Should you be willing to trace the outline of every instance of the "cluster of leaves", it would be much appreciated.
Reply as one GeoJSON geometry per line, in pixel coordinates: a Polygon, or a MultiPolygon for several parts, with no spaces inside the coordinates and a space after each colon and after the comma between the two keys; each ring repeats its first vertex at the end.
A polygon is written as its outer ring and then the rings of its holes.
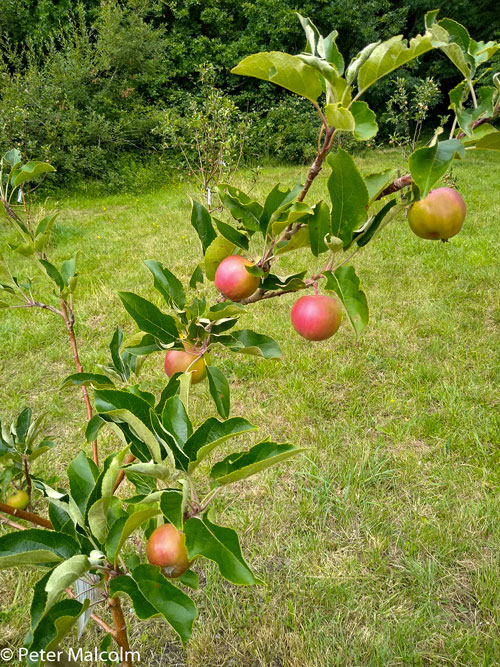
{"type": "MultiPolygon", "coordinates": [[[[173,388],[167,387],[157,402],[153,395],[138,388],[115,389],[104,375],[103,388],[95,390],[95,402],[100,426],[107,424],[117,432],[127,445],[107,458],[100,469],[82,451],[70,464],[68,470],[68,488],[54,488],[39,478],[32,480],[46,500],[53,530],[31,529],[10,533],[0,537],[0,567],[36,566],[44,572],[36,585],[31,610],[31,629],[26,641],[32,652],[53,649],[88,607],[89,600],[61,599],[68,587],[91,576],[91,584],[99,593],[98,600],[106,600],[108,596],[128,595],[140,620],[161,615],[185,642],[190,636],[197,609],[183,587],[198,588],[198,577],[192,568],[201,557],[214,561],[223,577],[234,584],[249,585],[258,582],[243,557],[237,534],[233,529],[217,525],[207,511],[210,500],[221,487],[247,478],[300,452],[299,448],[289,444],[278,444],[266,438],[244,451],[233,452],[212,465],[207,483],[200,472],[200,464],[228,439],[255,431],[256,427],[242,417],[221,421],[212,416],[196,428],[192,424],[178,395],[167,396],[173,388]],[[191,567],[176,581],[168,579],[158,567],[149,564],[133,541],[136,533],[142,543],[159,524],[167,521],[184,532],[191,567]],[[136,489],[134,495],[121,499],[114,492],[121,470],[136,489]],[[126,458],[132,449],[139,460],[127,465],[126,458]],[[207,493],[206,500],[198,501],[197,485],[207,493]]],[[[30,445],[38,433],[40,419],[29,426],[30,411],[25,411],[19,416],[8,442],[2,439],[2,449],[23,446],[25,454],[33,458],[50,446],[46,439],[31,451],[30,445]]]]}
{"type": "MultiPolygon", "coordinates": [[[[59,268],[47,259],[46,251],[51,239],[52,232],[58,213],[49,214],[36,221],[36,226],[32,224],[26,202],[29,192],[24,191],[26,184],[38,181],[47,174],[56,171],[48,162],[34,161],[23,163],[19,149],[12,149],[6,153],[0,161],[0,201],[6,218],[15,230],[21,242],[8,244],[9,249],[15,254],[31,259],[51,280],[53,294],[60,300],[66,300],[72,297],[77,285],[76,255],[62,262],[59,268]],[[22,206],[20,207],[14,202],[17,195],[22,206]],[[18,208],[23,209],[25,214],[23,219],[18,208]]],[[[0,308],[13,306],[24,307],[48,307],[35,300],[33,295],[34,283],[32,278],[21,279],[12,275],[5,257],[0,253],[0,292],[4,298],[10,297],[8,301],[0,300],[0,308]]],[[[65,315],[59,311],[59,315],[65,315]]]]}
{"type": "MultiPolygon", "coordinates": [[[[31,408],[25,408],[12,423],[10,428],[0,423],[0,472],[1,498],[5,499],[8,494],[9,486],[26,489],[31,484],[30,478],[26,479],[26,471],[34,461],[54,447],[53,441],[47,437],[41,437],[44,414],[33,420],[31,408]]],[[[32,481],[38,479],[30,473],[32,481]]]]}

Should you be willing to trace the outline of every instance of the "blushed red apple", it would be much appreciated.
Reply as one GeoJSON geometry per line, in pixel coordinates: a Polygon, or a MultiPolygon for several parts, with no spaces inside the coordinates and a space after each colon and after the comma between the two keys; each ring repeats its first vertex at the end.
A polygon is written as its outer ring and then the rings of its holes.
{"type": "Polygon", "coordinates": [[[332,336],[337,330],[340,324],[342,315],[340,306],[334,298],[324,295],[310,295],[299,298],[294,304],[291,311],[291,317],[292,323],[296,331],[305,338],[312,341],[317,341],[324,340],[332,336]]]}
{"type": "Polygon", "coordinates": [[[260,282],[260,278],[252,275],[247,271],[245,267],[250,267],[255,265],[250,260],[240,255],[231,255],[222,260],[217,269],[215,275],[215,285],[220,292],[228,299],[232,301],[239,301],[252,295],[258,287],[260,282]]]}
{"type": "Polygon", "coordinates": [[[146,547],[146,554],[148,559],[151,564],[160,566],[167,577],[174,578],[181,576],[190,566],[187,549],[185,543],[185,537],[184,533],[176,528],[173,524],[166,523],[155,529],[149,538],[146,547]]]}
{"type": "Polygon", "coordinates": [[[461,230],[466,213],[466,205],[460,194],[455,190],[449,187],[441,187],[430,192],[427,197],[413,203],[410,207],[408,214],[408,221],[411,229],[419,237],[430,240],[446,240],[456,235],[461,230]]]}

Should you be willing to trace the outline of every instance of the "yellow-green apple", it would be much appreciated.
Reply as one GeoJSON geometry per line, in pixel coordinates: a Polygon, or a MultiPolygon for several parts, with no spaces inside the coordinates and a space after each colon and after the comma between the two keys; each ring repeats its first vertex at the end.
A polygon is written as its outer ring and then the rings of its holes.
{"type": "Polygon", "coordinates": [[[188,369],[191,373],[191,383],[195,384],[204,380],[207,374],[204,355],[200,357],[196,350],[185,344],[185,350],[174,350],[168,351],[165,358],[164,367],[165,373],[170,377],[179,372],[185,373],[188,369]]]}
{"type": "Polygon", "coordinates": [[[408,221],[411,229],[419,237],[430,240],[446,240],[457,234],[461,229],[466,213],[466,205],[460,194],[455,190],[449,187],[441,187],[430,192],[425,198],[415,202],[411,205],[408,214],[408,221]]]}
{"type": "Polygon", "coordinates": [[[24,510],[28,506],[29,502],[29,497],[26,491],[20,489],[11,495],[7,497],[6,504],[14,508],[24,510]]]}

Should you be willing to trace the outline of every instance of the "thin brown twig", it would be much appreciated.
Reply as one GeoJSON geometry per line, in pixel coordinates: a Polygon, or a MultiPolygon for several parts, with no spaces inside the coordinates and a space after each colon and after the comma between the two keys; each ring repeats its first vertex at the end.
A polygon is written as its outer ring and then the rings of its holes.
{"type": "MultiPolygon", "coordinates": [[[[119,487],[123,480],[125,476],[125,472],[124,470],[120,470],[117,477],[115,484],[113,488],[113,493],[115,493],[119,487]]],[[[125,460],[123,465],[126,465],[131,463],[137,458],[132,454],[128,454],[128,455],[125,460]]]]}
{"type": "MultiPolygon", "coordinates": [[[[105,622],[105,621],[95,614],[92,613],[90,616],[94,622],[104,629],[108,633],[116,640],[116,633],[114,629],[105,622]]],[[[66,592],[70,598],[76,599],[77,597],[73,591],[69,588],[66,588],[66,592]]]]}
{"type": "MultiPolygon", "coordinates": [[[[73,312],[69,304],[62,298],[60,298],[60,302],[62,314],[70,341],[75,365],[79,373],[83,373],[83,367],[80,361],[74,327],[75,320],[73,312]]],[[[87,420],[90,421],[93,415],[93,411],[88,392],[86,387],[82,385],[82,392],[87,412],[87,420]]],[[[92,442],[92,455],[95,465],[99,464],[98,458],[97,441],[92,442]]]]}
{"type": "Polygon", "coordinates": [[[49,520],[34,513],[12,507],[9,505],[0,502],[0,512],[25,520],[48,529],[53,529],[52,523],[49,520]]]}
{"type": "Polygon", "coordinates": [[[26,527],[22,526],[22,525],[8,519],[1,517],[0,518],[0,524],[8,525],[9,526],[18,530],[26,530],[26,527]]]}

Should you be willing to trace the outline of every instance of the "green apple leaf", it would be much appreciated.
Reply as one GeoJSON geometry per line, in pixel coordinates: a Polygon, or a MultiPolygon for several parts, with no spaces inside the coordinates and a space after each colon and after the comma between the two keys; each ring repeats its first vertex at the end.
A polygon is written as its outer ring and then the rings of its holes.
{"type": "Polygon", "coordinates": [[[22,155],[20,151],[16,148],[15,148],[6,152],[3,157],[4,160],[13,167],[14,167],[21,162],[22,155]]]}
{"type": "Polygon", "coordinates": [[[246,312],[245,306],[241,304],[227,301],[212,306],[205,317],[211,321],[218,321],[218,320],[241,315],[246,312]]]}
{"type": "Polygon", "coordinates": [[[148,602],[152,606],[159,612],[177,633],[180,637],[184,644],[191,636],[193,623],[197,615],[196,607],[192,600],[176,586],[171,583],[161,572],[159,567],[143,564],[138,566],[132,571],[132,576],[142,594],[148,602]]]}
{"type": "Polygon", "coordinates": [[[126,594],[132,602],[135,613],[140,620],[145,620],[159,614],[159,612],[153,605],[149,603],[147,599],[140,591],[136,581],[130,576],[120,575],[111,579],[109,586],[110,595],[114,597],[115,595],[126,594]]]}
{"type": "Polygon", "coordinates": [[[27,663],[28,667],[38,667],[42,664],[41,661],[42,651],[48,652],[57,648],[64,637],[68,634],[79,618],[88,608],[90,602],[87,598],[83,604],[74,599],[67,599],[60,601],[53,605],[49,611],[41,618],[32,633],[27,663]]]}
{"type": "Polygon", "coordinates": [[[64,280],[59,271],[55,266],[48,261],[44,259],[39,259],[40,262],[44,268],[47,274],[55,283],[59,289],[60,293],[64,290],[65,286],[64,280]]]}
{"type": "Polygon", "coordinates": [[[252,199],[241,190],[233,186],[226,184],[222,184],[218,186],[218,194],[223,204],[237,221],[241,222],[246,229],[252,233],[260,230],[260,218],[263,212],[263,208],[260,203],[252,199]]]}
{"type": "Polygon", "coordinates": [[[202,243],[203,253],[205,253],[207,249],[216,237],[216,233],[213,227],[210,214],[206,208],[197,201],[192,200],[192,206],[191,223],[197,232],[201,242],[202,243]]]}
{"type": "Polygon", "coordinates": [[[220,486],[236,482],[249,477],[276,464],[300,453],[306,450],[302,448],[298,448],[290,444],[278,444],[267,440],[255,445],[248,451],[232,453],[223,460],[213,466],[210,475],[214,482],[214,486],[220,486]]]}
{"type": "Polygon", "coordinates": [[[160,415],[162,414],[166,401],[171,397],[178,393],[179,393],[180,387],[179,379],[184,374],[179,372],[174,374],[169,380],[167,384],[162,391],[159,401],[155,408],[156,413],[160,415]]]}
{"type": "Polygon", "coordinates": [[[272,231],[275,236],[281,233],[288,227],[290,227],[297,222],[307,222],[309,216],[313,215],[314,211],[309,205],[302,202],[291,202],[280,207],[273,216],[275,220],[272,225],[272,231]]]}
{"type": "Polygon", "coordinates": [[[125,457],[129,453],[130,446],[128,445],[119,452],[107,458],[107,466],[96,482],[97,494],[92,493],[87,504],[86,514],[88,524],[93,534],[101,544],[106,540],[109,531],[108,520],[108,511],[110,508],[114,492],[114,487],[121,469],[122,464],[125,457]]]}
{"type": "Polygon", "coordinates": [[[279,190],[280,185],[276,184],[274,188],[269,192],[266,198],[259,222],[261,232],[265,236],[268,230],[268,227],[275,213],[281,208],[291,203],[299,194],[302,190],[304,186],[299,183],[292,189],[287,189],[283,191],[279,190]]]}
{"type": "Polygon", "coordinates": [[[162,312],[154,304],[139,296],[130,292],[117,292],[125,308],[129,314],[135,321],[142,331],[150,334],[166,345],[170,345],[174,343],[178,340],[178,333],[176,323],[173,317],[162,312]]]}
{"type": "Polygon", "coordinates": [[[217,236],[206,250],[205,255],[205,271],[207,279],[211,281],[214,281],[217,268],[224,258],[232,254],[236,245],[222,236],[217,236]]]}
{"type": "Polygon", "coordinates": [[[78,455],[70,464],[67,471],[69,484],[71,492],[71,496],[77,505],[81,513],[84,514],[88,500],[99,476],[99,471],[93,460],[87,457],[82,450],[78,455]]]}
{"type": "Polygon", "coordinates": [[[114,387],[113,382],[106,375],[91,373],[85,373],[76,373],[69,376],[60,384],[59,389],[65,388],[69,386],[86,386],[99,387],[108,386],[114,387]]]}
{"type": "MultiPolygon", "coordinates": [[[[272,274],[268,274],[260,286],[260,289],[264,291],[273,291],[277,290],[290,291],[295,291],[301,288],[305,285],[303,279],[307,271],[302,271],[302,272],[283,277],[272,274]]],[[[329,215],[328,217],[328,224],[329,222],[329,215]]]]}
{"type": "Polygon", "coordinates": [[[228,439],[253,431],[257,428],[245,419],[237,417],[222,421],[212,417],[204,422],[191,436],[185,445],[184,450],[190,459],[188,471],[191,473],[202,460],[216,447],[228,439]]]}
{"type": "Polygon", "coordinates": [[[75,540],[66,535],[49,530],[37,529],[29,529],[0,536],[0,569],[30,565],[40,565],[45,566],[50,563],[55,563],[66,560],[79,553],[79,548],[75,540]]]}
{"type": "Polygon", "coordinates": [[[293,234],[289,240],[283,240],[276,244],[275,255],[279,255],[302,248],[311,246],[310,245],[309,227],[306,225],[293,234]]]}
{"type": "Polygon", "coordinates": [[[231,72],[235,74],[254,77],[274,83],[311,101],[315,102],[322,93],[322,88],[316,70],[302,62],[299,57],[280,52],[262,52],[251,55],[240,62],[231,72]]]}
{"type": "Polygon", "coordinates": [[[66,560],[55,567],[48,578],[45,585],[45,591],[47,595],[44,614],[50,608],[65,591],[69,587],[78,579],[91,569],[91,565],[87,556],[82,554],[77,554],[66,560]]]}
{"type": "Polygon", "coordinates": [[[159,262],[154,260],[146,260],[144,263],[151,272],[154,279],[154,286],[162,295],[166,302],[170,306],[174,306],[182,310],[186,302],[186,296],[182,284],[176,276],[159,262]]]}
{"type": "Polygon", "coordinates": [[[230,408],[230,392],[228,380],[224,374],[217,367],[211,366],[206,366],[209,385],[209,390],[220,416],[225,419],[229,416],[230,408]]]}
{"type": "Polygon", "coordinates": [[[357,56],[352,59],[346,71],[346,80],[348,84],[352,84],[358,75],[360,67],[365,63],[371,54],[380,43],[380,39],[379,41],[369,44],[362,49],[362,51],[357,54],[357,56]]]}
{"type": "Polygon", "coordinates": [[[224,238],[238,247],[247,251],[249,247],[249,239],[247,235],[240,232],[230,225],[220,220],[214,218],[215,223],[218,231],[224,238]]]}
{"type": "Polygon", "coordinates": [[[336,42],[338,35],[338,31],[334,30],[324,39],[319,31],[309,18],[303,17],[299,12],[296,12],[306,36],[307,42],[306,53],[310,53],[316,55],[320,58],[325,60],[333,65],[339,74],[343,74],[344,64],[344,60],[338,49],[336,42]]]}
{"type": "Polygon", "coordinates": [[[411,39],[409,43],[400,35],[391,38],[375,46],[359,69],[358,76],[358,87],[360,96],[363,93],[377,81],[396,69],[406,64],[417,57],[425,53],[433,48],[430,35],[419,35],[411,39]]]}
{"type": "Polygon", "coordinates": [[[130,472],[148,476],[165,482],[171,478],[173,470],[162,463],[155,463],[151,461],[147,462],[132,463],[125,468],[127,475],[130,472]]]}
{"type": "Polygon", "coordinates": [[[199,578],[197,574],[192,570],[188,570],[180,576],[179,580],[183,585],[188,587],[194,590],[198,590],[199,586],[199,578]]]}
{"type": "Polygon", "coordinates": [[[142,510],[138,505],[137,508],[129,517],[123,517],[117,520],[110,529],[107,537],[105,549],[107,557],[112,561],[117,562],[118,556],[123,546],[132,533],[143,524],[161,513],[157,507],[148,507],[142,510]]]}
{"type": "Polygon", "coordinates": [[[476,149],[487,150],[491,150],[500,151],[500,131],[496,131],[487,134],[481,137],[476,143],[476,149]]]}
{"type": "Polygon", "coordinates": [[[342,131],[355,131],[355,120],[353,114],[347,108],[343,107],[341,103],[325,104],[324,110],[325,116],[329,126],[342,131]]]}
{"type": "Polygon", "coordinates": [[[334,291],[338,295],[344,306],[358,338],[368,323],[369,314],[366,296],[363,291],[359,289],[360,281],[356,274],[354,267],[350,266],[341,266],[334,273],[325,270],[324,275],[327,279],[325,289],[334,291]]]}
{"type": "MultiPolygon", "coordinates": [[[[131,355],[140,357],[151,354],[155,352],[164,350],[159,341],[152,334],[145,334],[142,332],[138,332],[126,339],[123,344],[124,351],[131,355]]],[[[181,349],[181,343],[169,347],[169,349],[181,349]]]]}
{"type": "Polygon", "coordinates": [[[161,512],[168,522],[174,525],[178,530],[182,530],[183,526],[183,516],[185,500],[181,490],[173,489],[167,489],[161,494],[160,505],[161,512]]]}
{"type": "Polygon", "coordinates": [[[212,523],[205,514],[203,517],[194,517],[185,522],[184,531],[186,538],[186,545],[190,559],[201,556],[214,561],[217,565],[222,576],[233,584],[250,585],[261,583],[253,574],[242,555],[238,537],[235,531],[230,528],[219,526],[212,523]]]}
{"type": "Polygon", "coordinates": [[[195,269],[190,279],[189,284],[191,288],[196,289],[198,283],[202,284],[204,282],[204,278],[203,269],[201,264],[199,264],[195,269]]]}
{"type": "Polygon", "coordinates": [[[389,168],[384,171],[364,176],[364,180],[368,191],[369,199],[369,204],[373,203],[387,186],[392,183],[397,176],[397,169],[389,168]]]}
{"type": "Polygon", "coordinates": [[[46,173],[56,172],[56,170],[53,166],[45,162],[35,161],[31,161],[21,166],[17,171],[12,183],[14,187],[18,187],[24,183],[37,178],[46,173]]]}
{"type": "Polygon", "coordinates": [[[232,331],[230,335],[222,335],[215,338],[215,341],[223,345],[232,351],[252,355],[261,356],[267,359],[282,359],[282,352],[277,342],[265,335],[254,332],[250,330],[239,330],[232,331]]]}
{"type": "Polygon", "coordinates": [[[365,246],[383,226],[393,218],[401,210],[400,206],[395,209],[397,202],[394,198],[388,202],[369,220],[369,224],[365,224],[362,230],[360,230],[359,234],[356,232],[353,238],[359,247],[365,246]]]}
{"type": "Polygon", "coordinates": [[[461,158],[465,157],[465,149],[461,142],[457,139],[451,139],[441,142],[439,142],[432,146],[419,148],[410,155],[409,160],[409,168],[413,180],[419,189],[421,199],[425,198],[433,187],[445,174],[456,156],[461,158]]]}
{"type": "Polygon", "coordinates": [[[352,157],[344,149],[339,149],[335,155],[329,155],[328,162],[332,171],[327,183],[332,203],[331,218],[331,229],[333,235],[342,239],[345,248],[350,244],[354,230],[360,227],[367,218],[367,209],[369,198],[368,191],[361,175],[352,157]]]}
{"type": "Polygon", "coordinates": [[[371,110],[365,101],[356,101],[351,104],[350,110],[353,117],[355,126],[354,131],[354,138],[360,141],[365,141],[371,139],[377,134],[378,130],[375,113],[371,110]]]}
{"type": "Polygon", "coordinates": [[[174,395],[165,402],[161,417],[162,425],[167,431],[173,435],[178,445],[183,446],[192,434],[194,429],[179,395],[174,395]]]}
{"type": "Polygon", "coordinates": [[[325,202],[321,201],[315,205],[313,215],[308,219],[309,235],[311,250],[315,257],[324,252],[328,251],[328,248],[325,242],[325,236],[330,232],[330,210],[328,206],[325,202]]]}

